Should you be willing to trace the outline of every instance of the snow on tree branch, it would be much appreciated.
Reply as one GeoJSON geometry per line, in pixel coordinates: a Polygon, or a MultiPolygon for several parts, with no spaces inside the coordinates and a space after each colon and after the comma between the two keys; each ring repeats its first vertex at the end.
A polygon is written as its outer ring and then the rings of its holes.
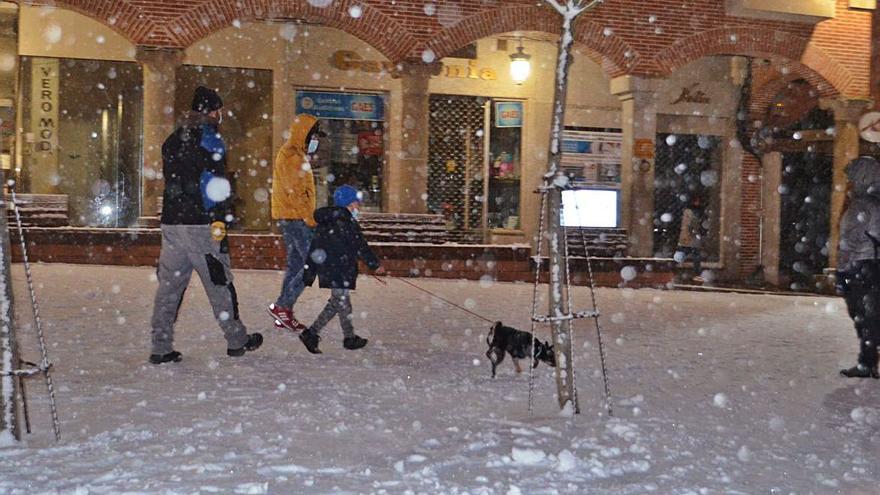
{"type": "Polygon", "coordinates": [[[595,8],[598,4],[603,3],[604,0],[593,0],[586,4],[584,4],[584,0],[568,0],[566,4],[564,5],[557,0],[545,0],[545,2],[552,6],[557,12],[568,20],[572,20],[585,11],[595,8]]]}

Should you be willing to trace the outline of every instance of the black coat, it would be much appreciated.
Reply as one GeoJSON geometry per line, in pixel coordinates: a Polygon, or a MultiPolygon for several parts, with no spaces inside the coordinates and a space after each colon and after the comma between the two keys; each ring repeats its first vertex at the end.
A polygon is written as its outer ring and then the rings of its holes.
{"type": "Polygon", "coordinates": [[[184,116],[183,123],[167,138],[162,147],[163,173],[165,184],[161,223],[175,225],[202,225],[217,221],[227,221],[226,216],[229,211],[229,200],[216,203],[206,196],[205,187],[212,177],[225,178],[226,150],[223,140],[218,131],[217,121],[204,114],[190,112],[184,116]]]}
{"type": "Polygon", "coordinates": [[[314,216],[317,223],[304,276],[304,282],[311,287],[317,275],[320,288],[330,288],[355,289],[358,272],[358,259],[362,259],[374,271],[381,263],[371,250],[363,236],[360,228],[347,208],[333,207],[324,207],[316,210],[314,216]]]}

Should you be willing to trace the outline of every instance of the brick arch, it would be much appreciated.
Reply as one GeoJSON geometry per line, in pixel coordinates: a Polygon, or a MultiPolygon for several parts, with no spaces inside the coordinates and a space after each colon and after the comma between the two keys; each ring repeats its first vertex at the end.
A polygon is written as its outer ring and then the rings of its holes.
{"type": "Polygon", "coordinates": [[[300,19],[341,30],[367,43],[392,61],[401,61],[411,51],[416,42],[412,35],[402,24],[371,5],[355,0],[335,0],[331,7],[321,8],[312,6],[305,0],[282,2],[264,2],[260,0],[209,0],[169,23],[169,29],[173,32],[181,31],[184,35],[179,36],[181,46],[188,46],[215,32],[232,25],[234,21],[261,21],[273,19],[300,19]],[[348,13],[351,6],[358,6],[363,14],[358,18],[353,18],[348,13]],[[215,15],[217,11],[234,13],[232,15],[215,15]]]}
{"type": "MultiPolygon", "coordinates": [[[[557,13],[546,8],[522,5],[505,7],[482,12],[463,20],[450,28],[442,30],[424,44],[424,49],[431,49],[439,60],[467,44],[489,36],[517,31],[532,31],[550,33],[559,36],[561,29],[561,20],[557,13]]],[[[576,43],[587,49],[591,58],[601,65],[604,70],[609,76],[614,77],[625,74],[638,60],[637,52],[620,37],[614,34],[605,35],[604,28],[600,25],[585,18],[578,21],[575,26],[574,38],[576,43]]]]}
{"type": "MultiPolygon", "coordinates": [[[[792,72],[785,74],[777,74],[775,78],[768,80],[762,84],[755,86],[752,91],[749,112],[750,117],[754,119],[761,119],[766,115],[770,105],[775,97],[791,83],[800,80],[805,80],[800,74],[792,72]]],[[[834,91],[824,92],[817,90],[819,97],[834,97],[839,95],[834,91]]],[[[816,86],[810,83],[815,90],[816,86]]]]}
{"type": "Polygon", "coordinates": [[[675,70],[703,57],[717,55],[737,55],[756,56],[777,60],[782,59],[791,72],[806,80],[824,95],[846,94],[853,82],[853,77],[849,70],[807,39],[785,32],[761,28],[741,27],[737,28],[720,28],[708,30],[677,41],[657,54],[650,63],[661,75],[668,76],[675,70]]]}
{"type": "Polygon", "coordinates": [[[22,0],[9,0],[19,5],[26,4],[39,7],[43,6],[63,9],[75,12],[102,24],[135,45],[139,45],[139,34],[151,32],[155,27],[155,22],[147,17],[135,15],[122,15],[128,6],[122,1],[113,4],[108,8],[103,8],[95,2],[91,2],[79,0],[30,0],[26,2],[22,0]]]}
{"type": "Polygon", "coordinates": [[[375,7],[357,0],[335,0],[331,7],[321,8],[312,6],[305,0],[294,0],[283,2],[267,2],[263,0],[195,0],[188,3],[176,2],[146,4],[129,0],[100,1],[88,0],[30,0],[33,5],[49,5],[75,11],[103,23],[137,45],[165,48],[185,48],[235,22],[260,21],[279,19],[300,19],[339,29],[362,40],[393,61],[399,61],[412,51],[417,42],[413,36],[402,24],[375,7]],[[355,5],[361,7],[362,15],[356,19],[349,15],[349,7],[355,5]]]}

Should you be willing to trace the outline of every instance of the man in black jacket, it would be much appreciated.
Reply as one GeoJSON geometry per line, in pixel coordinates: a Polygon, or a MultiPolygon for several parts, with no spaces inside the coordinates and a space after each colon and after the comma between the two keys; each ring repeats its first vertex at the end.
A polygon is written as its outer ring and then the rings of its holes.
{"type": "Polygon", "coordinates": [[[353,350],[361,348],[367,344],[367,340],[355,334],[352,321],[352,308],[350,298],[350,291],[355,289],[358,272],[358,260],[362,259],[377,274],[384,274],[383,270],[378,259],[369,247],[356,220],[359,212],[361,194],[351,186],[342,185],[334,193],[334,207],[319,208],[314,215],[317,224],[304,276],[304,283],[310,286],[317,276],[321,288],[331,288],[331,296],[323,310],[312,325],[300,334],[300,339],[310,353],[319,354],[319,333],[326,324],[338,315],[344,336],[343,345],[345,349],[353,350]]]}
{"type": "Polygon", "coordinates": [[[880,163],[872,157],[862,156],[851,161],[846,171],[851,189],[848,194],[848,204],[842,216],[839,227],[840,235],[837,280],[838,288],[845,299],[848,311],[853,321],[860,344],[857,365],[839,372],[845,377],[878,379],[878,346],[880,342],[880,163]]]}
{"type": "Polygon", "coordinates": [[[192,110],[184,115],[182,124],[167,138],[162,148],[165,187],[161,222],[162,242],[157,274],[159,285],[155,298],[152,322],[152,352],[148,360],[154,364],[180,361],[183,355],[173,349],[174,325],[193,271],[199,275],[219,324],[227,341],[227,355],[236,357],[258,348],[262,343],[262,335],[258,333],[248,335],[244,324],[240,321],[226,237],[226,225],[232,221],[228,206],[231,186],[225,176],[226,154],[225,144],[217,129],[222,119],[222,101],[215,91],[201,86],[196,89],[192,104],[192,110]]]}

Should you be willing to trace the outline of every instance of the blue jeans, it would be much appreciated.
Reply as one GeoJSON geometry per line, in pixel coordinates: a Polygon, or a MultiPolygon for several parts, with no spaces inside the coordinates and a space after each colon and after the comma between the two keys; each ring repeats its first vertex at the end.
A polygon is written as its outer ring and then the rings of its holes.
{"type": "Polygon", "coordinates": [[[275,305],[291,309],[305,288],[303,281],[304,267],[308,254],[313,234],[313,230],[303,220],[283,220],[279,222],[287,252],[287,267],[280,294],[275,305]]]}

